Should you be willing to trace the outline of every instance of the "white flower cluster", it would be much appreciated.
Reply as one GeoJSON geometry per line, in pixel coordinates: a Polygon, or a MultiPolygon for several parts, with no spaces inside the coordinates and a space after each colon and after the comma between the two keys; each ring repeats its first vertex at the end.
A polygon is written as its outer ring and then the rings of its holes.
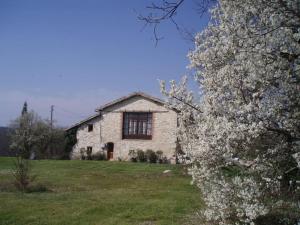
{"type": "Polygon", "coordinates": [[[196,36],[195,50],[189,53],[192,68],[196,70],[196,81],[199,86],[200,98],[196,98],[194,94],[187,89],[187,81],[185,77],[179,85],[172,81],[168,91],[165,84],[161,81],[161,89],[164,94],[169,97],[168,105],[179,110],[179,122],[178,133],[183,150],[191,157],[193,181],[201,189],[207,206],[204,214],[209,223],[223,225],[254,224],[256,219],[272,210],[272,204],[281,201],[296,201],[296,198],[289,199],[282,197],[287,193],[296,195],[296,188],[290,187],[291,181],[299,171],[300,137],[300,0],[275,0],[271,2],[267,0],[220,0],[218,5],[211,10],[212,21],[207,28],[196,36]]]}
{"type": "Polygon", "coordinates": [[[206,195],[205,200],[208,207],[204,214],[209,221],[217,221],[221,224],[228,224],[224,221],[230,222],[234,218],[239,221],[243,222],[243,224],[249,224],[253,220],[259,215],[263,215],[267,213],[267,211],[263,204],[257,200],[261,195],[258,186],[252,178],[248,178],[235,177],[229,182],[224,178],[208,182],[206,185],[213,185],[213,187],[205,188],[204,190],[209,190],[213,191],[209,193],[203,192],[206,195]]]}

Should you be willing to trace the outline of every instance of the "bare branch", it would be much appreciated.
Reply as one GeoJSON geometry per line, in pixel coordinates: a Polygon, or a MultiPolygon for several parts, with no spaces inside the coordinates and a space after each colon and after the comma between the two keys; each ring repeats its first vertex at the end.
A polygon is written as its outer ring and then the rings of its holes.
{"type": "Polygon", "coordinates": [[[296,137],[293,137],[291,133],[290,132],[286,130],[281,128],[267,127],[266,129],[269,131],[271,131],[282,135],[285,136],[288,142],[299,141],[300,139],[300,138],[296,137]]]}
{"type": "Polygon", "coordinates": [[[208,11],[208,10],[211,5],[216,3],[218,1],[214,0],[208,0],[196,1],[197,0],[193,1],[195,2],[196,8],[197,13],[201,16],[199,17],[202,17],[204,13],[208,11]]]}
{"type": "MultiPolygon", "coordinates": [[[[157,30],[159,24],[165,21],[169,21],[173,23],[182,36],[186,36],[184,39],[194,42],[194,37],[191,36],[192,32],[187,32],[187,29],[181,26],[176,22],[175,17],[179,9],[187,0],[161,0],[161,4],[152,3],[145,8],[151,11],[146,15],[139,14],[138,19],[142,21],[147,25],[153,25],[153,33],[155,40],[157,46],[158,41],[164,37],[158,37],[157,30]]],[[[196,6],[195,11],[202,17],[204,13],[208,11],[209,7],[217,3],[217,0],[193,0],[196,6]]]]}
{"type": "Polygon", "coordinates": [[[198,107],[189,103],[185,101],[181,98],[174,96],[169,96],[181,102],[195,110],[201,113],[203,113],[198,107]]]}
{"type": "Polygon", "coordinates": [[[159,40],[163,39],[163,37],[159,37],[157,33],[157,28],[160,23],[164,21],[169,20],[174,24],[177,30],[180,30],[180,28],[176,21],[174,20],[174,16],[176,15],[178,8],[182,5],[185,0],[179,0],[175,2],[167,1],[168,0],[163,0],[162,4],[160,5],[153,3],[145,8],[150,9],[153,12],[151,12],[146,16],[139,14],[138,19],[144,22],[146,27],[146,25],[153,25],[153,32],[155,40],[155,45],[157,45],[159,40]]]}

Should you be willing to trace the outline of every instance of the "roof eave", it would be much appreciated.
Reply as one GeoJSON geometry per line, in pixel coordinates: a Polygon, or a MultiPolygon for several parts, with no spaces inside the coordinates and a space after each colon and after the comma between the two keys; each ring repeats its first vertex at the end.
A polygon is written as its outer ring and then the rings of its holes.
{"type": "Polygon", "coordinates": [[[163,100],[153,97],[142,92],[135,92],[131,94],[120,98],[106,104],[100,107],[95,110],[96,112],[100,112],[105,109],[114,105],[122,102],[130,98],[137,97],[135,96],[140,96],[145,98],[151,101],[155,102],[159,104],[163,105],[166,103],[163,100]]]}
{"type": "Polygon", "coordinates": [[[81,121],[66,129],[64,130],[67,131],[68,131],[75,128],[80,126],[85,123],[89,122],[89,121],[98,117],[99,116],[101,116],[101,113],[100,112],[95,115],[91,116],[86,119],[81,121]]]}

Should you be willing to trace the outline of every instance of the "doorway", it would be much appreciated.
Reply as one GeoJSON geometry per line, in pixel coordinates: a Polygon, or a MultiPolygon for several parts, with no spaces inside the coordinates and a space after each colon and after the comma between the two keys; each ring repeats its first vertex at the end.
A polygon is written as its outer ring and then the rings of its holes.
{"type": "Polygon", "coordinates": [[[113,159],[113,157],[114,143],[112,142],[108,142],[107,145],[107,160],[109,160],[113,159]]]}

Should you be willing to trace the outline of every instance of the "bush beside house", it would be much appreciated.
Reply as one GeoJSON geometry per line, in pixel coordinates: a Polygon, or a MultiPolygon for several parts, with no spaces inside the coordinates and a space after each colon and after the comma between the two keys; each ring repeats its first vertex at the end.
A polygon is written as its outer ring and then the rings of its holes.
{"type": "Polygon", "coordinates": [[[163,164],[169,163],[169,160],[164,156],[162,151],[159,150],[157,151],[156,152],[150,149],[145,150],[147,151],[140,150],[142,149],[138,149],[136,150],[130,150],[128,155],[130,159],[131,162],[140,162],[157,163],[161,163],[159,164],[165,163],[163,164]]]}

